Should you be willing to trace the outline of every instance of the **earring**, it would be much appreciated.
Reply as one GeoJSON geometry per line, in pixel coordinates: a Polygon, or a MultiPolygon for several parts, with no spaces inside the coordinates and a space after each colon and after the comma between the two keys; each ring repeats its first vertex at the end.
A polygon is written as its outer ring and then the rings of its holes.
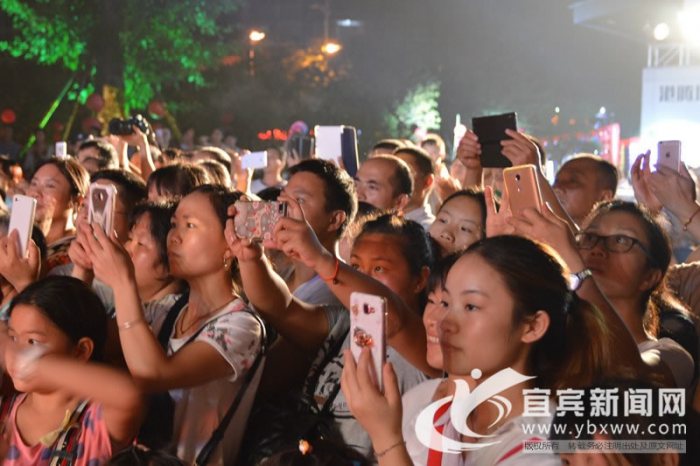
{"type": "Polygon", "coordinates": [[[225,256],[223,259],[223,266],[225,270],[228,270],[229,268],[230,263],[228,259],[225,256]]]}

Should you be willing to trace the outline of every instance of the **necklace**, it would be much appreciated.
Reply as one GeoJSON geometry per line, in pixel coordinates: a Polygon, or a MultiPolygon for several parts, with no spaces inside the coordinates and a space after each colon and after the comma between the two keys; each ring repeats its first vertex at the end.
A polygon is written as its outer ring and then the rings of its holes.
{"type": "Polygon", "coordinates": [[[185,305],[182,314],[182,318],[178,319],[177,323],[177,327],[178,333],[181,337],[185,335],[200,322],[208,318],[217,313],[227,306],[230,303],[228,302],[223,305],[196,318],[195,320],[185,327],[184,324],[185,319],[187,316],[187,312],[189,309],[189,304],[185,305]]]}

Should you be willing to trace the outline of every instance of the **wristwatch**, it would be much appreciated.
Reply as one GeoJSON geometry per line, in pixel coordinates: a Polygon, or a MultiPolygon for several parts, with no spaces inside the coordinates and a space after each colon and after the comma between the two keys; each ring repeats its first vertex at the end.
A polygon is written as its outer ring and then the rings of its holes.
{"type": "Polygon", "coordinates": [[[587,268],[579,272],[570,274],[569,278],[570,286],[570,291],[577,291],[582,285],[584,281],[592,276],[592,271],[587,268]]]}

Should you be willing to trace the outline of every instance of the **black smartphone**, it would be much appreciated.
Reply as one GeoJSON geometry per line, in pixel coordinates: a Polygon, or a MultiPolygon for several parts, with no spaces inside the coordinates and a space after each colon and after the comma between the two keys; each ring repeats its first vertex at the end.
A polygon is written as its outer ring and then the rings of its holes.
{"type": "Polygon", "coordinates": [[[341,136],[341,143],[342,159],[343,165],[350,177],[354,178],[357,172],[359,165],[359,158],[356,128],[349,126],[343,126],[343,130],[341,136]]]}
{"type": "Polygon", "coordinates": [[[482,149],[481,160],[482,167],[495,168],[503,168],[513,166],[509,159],[502,155],[501,141],[507,139],[512,139],[505,134],[506,129],[517,131],[517,114],[514,112],[504,114],[491,116],[472,117],[472,129],[478,138],[482,149]]]}

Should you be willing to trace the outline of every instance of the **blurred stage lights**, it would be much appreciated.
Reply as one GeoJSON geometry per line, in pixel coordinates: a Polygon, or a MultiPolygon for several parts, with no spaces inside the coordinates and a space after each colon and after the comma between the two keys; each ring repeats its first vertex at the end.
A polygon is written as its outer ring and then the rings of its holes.
{"type": "Polygon", "coordinates": [[[685,39],[690,42],[695,44],[700,45],[700,4],[689,6],[678,13],[678,21],[680,25],[681,31],[685,39]]]}
{"type": "Polygon", "coordinates": [[[257,43],[265,39],[266,35],[266,33],[262,31],[258,30],[251,30],[249,34],[249,38],[251,42],[256,43],[257,43]]]}
{"type": "Polygon", "coordinates": [[[326,41],[322,46],[322,52],[328,55],[334,55],[339,52],[342,48],[342,47],[339,43],[332,41],[326,41]]]}
{"type": "Polygon", "coordinates": [[[658,41],[662,41],[666,40],[669,36],[671,31],[669,26],[666,22],[661,22],[656,25],[653,31],[654,38],[658,41]]]}

